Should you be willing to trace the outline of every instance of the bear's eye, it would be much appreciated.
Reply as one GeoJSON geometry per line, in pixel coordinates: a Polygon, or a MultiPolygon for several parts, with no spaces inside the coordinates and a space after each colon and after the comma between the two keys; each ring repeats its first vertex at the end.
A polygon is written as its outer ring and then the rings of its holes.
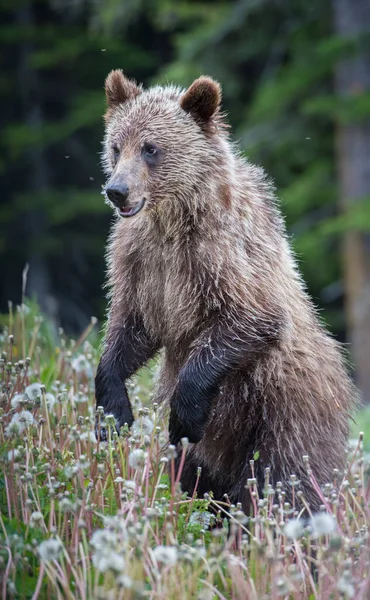
{"type": "Polygon", "coordinates": [[[113,158],[114,164],[116,164],[119,158],[120,154],[120,150],[118,146],[116,145],[112,147],[113,154],[113,158]]]}
{"type": "Polygon", "coordinates": [[[159,154],[159,149],[155,144],[146,142],[143,145],[141,152],[143,159],[150,164],[154,164],[159,154]]]}

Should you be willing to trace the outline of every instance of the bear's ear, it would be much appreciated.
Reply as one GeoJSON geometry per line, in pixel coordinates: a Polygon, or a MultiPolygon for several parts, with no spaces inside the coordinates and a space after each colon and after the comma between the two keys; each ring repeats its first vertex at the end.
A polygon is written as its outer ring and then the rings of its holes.
{"type": "Polygon", "coordinates": [[[108,108],[108,110],[114,108],[130,99],[133,99],[141,93],[141,89],[136,82],[127,78],[121,70],[113,70],[108,75],[105,82],[105,91],[108,108]]]}
{"type": "Polygon", "coordinates": [[[220,106],[222,94],[220,84],[209,77],[203,76],[194,81],[190,87],[186,91],[180,99],[180,105],[184,111],[189,113],[197,120],[205,123],[212,117],[220,106]]]}

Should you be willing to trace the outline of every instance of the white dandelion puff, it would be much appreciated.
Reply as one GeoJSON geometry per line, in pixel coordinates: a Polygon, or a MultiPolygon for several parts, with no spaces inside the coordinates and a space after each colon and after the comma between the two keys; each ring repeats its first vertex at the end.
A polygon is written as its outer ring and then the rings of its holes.
{"type": "Polygon", "coordinates": [[[90,543],[92,547],[96,550],[100,550],[104,549],[108,544],[109,546],[116,541],[116,538],[112,539],[112,535],[107,530],[103,529],[99,529],[94,531],[91,538],[90,543]]]}
{"type": "Polygon", "coordinates": [[[349,445],[350,450],[356,450],[358,446],[359,442],[359,441],[356,437],[355,439],[351,438],[348,442],[348,447],[349,445]]]}
{"type": "Polygon", "coordinates": [[[87,395],[82,393],[83,392],[79,392],[74,396],[74,400],[76,404],[82,404],[88,402],[88,397],[87,395]]]}
{"type": "Polygon", "coordinates": [[[59,502],[59,510],[63,513],[71,512],[73,509],[73,503],[67,498],[62,498],[59,502]]]}
{"type": "Polygon", "coordinates": [[[129,490],[134,491],[136,490],[137,485],[135,481],[133,480],[125,480],[124,483],[125,484],[124,487],[129,490]]]}
{"type": "Polygon", "coordinates": [[[46,403],[49,411],[52,411],[54,406],[56,402],[56,399],[53,393],[47,392],[45,396],[46,403]]]}
{"type": "Polygon", "coordinates": [[[124,570],[125,564],[124,558],[120,554],[113,550],[107,549],[103,551],[95,552],[92,556],[92,561],[95,568],[102,572],[113,571],[118,573],[124,570]]]}
{"type": "Polygon", "coordinates": [[[30,527],[33,528],[40,528],[42,525],[44,521],[44,519],[42,513],[38,511],[36,511],[32,513],[30,519],[30,527]]]}
{"type": "Polygon", "coordinates": [[[87,359],[85,355],[81,354],[80,355],[73,359],[71,363],[72,367],[72,369],[78,373],[84,373],[90,378],[94,377],[93,376],[93,369],[91,364],[89,360],[87,359]]]}
{"type": "Polygon", "coordinates": [[[173,566],[177,561],[177,547],[159,545],[153,549],[153,554],[156,561],[164,566],[173,566]]]}
{"type": "Polygon", "coordinates": [[[302,520],[298,519],[292,519],[287,522],[284,528],[284,532],[286,536],[290,539],[297,539],[302,536],[304,529],[304,523],[302,520]]]}
{"type": "Polygon", "coordinates": [[[40,559],[44,562],[49,562],[58,559],[62,551],[63,546],[60,540],[56,539],[51,539],[41,542],[38,548],[38,552],[40,559]]]}
{"type": "Polygon", "coordinates": [[[331,534],[335,532],[337,526],[335,518],[331,515],[327,513],[317,513],[310,519],[309,524],[312,529],[312,537],[318,538],[323,535],[327,535],[331,534]]]}
{"type": "Polygon", "coordinates": [[[141,449],[134,449],[129,455],[129,465],[134,469],[136,469],[143,466],[145,462],[145,458],[146,456],[145,452],[141,449]]]}
{"type": "Polygon", "coordinates": [[[34,402],[41,396],[42,385],[39,383],[34,383],[29,385],[28,385],[25,390],[25,394],[26,394],[29,400],[29,401],[34,402]]]}
{"type": "Polygon", "coordinates": [[[35,420],[31,412],[26,410],[23,410],[13,415],[11,420],[6,429],[6,435],[9,437],[13,435],[19,435],[21,434],[34,424],[35,424],[35,420]]]}
{"type": "Polygon", "coordinates": [[[75,462],[74,468],[75,472],[76,472],[89,468],[90,464],[90,462],[85,455],[80,455],[80,459],[75,462]]]}
{"type": "Polygon", "coordinates": [[[154,425],[152,421],[149,417],[144,415],[140,419],[135,420],[131,428],[131,434],[134,436],[147,435],[149,436],[153,433],[154,425]]]}
{"type": "Polygon", "coordinates": [[[85,432],[81,433],[79,439],[83,441],[89,441],[94,444],[98,443],[94,432],[92,431],[88,431],[90,432],[85,432]]]}
{"type": "Polygon", "coordinates": [[[104,523],[110,528],[96,530],[91,537],[90,544],[94,550],[92,557],[92,561],[95,567],[101,572],[112,571],[119,573],[124,569],[125,563],[124,559],[120,552],[116,549],[122,544],[122,536],[118,535],[121,533],[122,525],[116,518],[107,518],[104,523]]]}
{"type": "Polygon", "coordinates": [[[118,586],[128,589],[132,588],[133,582],[131,578],[127,575],[121,575],[117,577],[116,581],[118,585],[118,586]]]}
{"type": "Polygon", "coordinates": [[[125,523],[123,519],[118,516],[112,517],[104,517],[104,525],[107,529],[108,533],[114,532],[118,536],[120,540],[127,540],[127,528],[125,523]]]}
{"type": "Polygon", "coordinates": [[[14,409],[20,408],[27,400],[27,399],[24,394],[15,394],[11,401],[11,407],[14,409]]]}
{"type": "Polygon", "coordinates": [[[189,525],[197,525],[204,529],[208,529],[210,525],[212,518],[212,514],[207,511],[194,511],[191,515],[189,521],[189,525]]]}
{"type": "Polygon", "coordinates": [[[356,592],[354,584],[352,578],[350,574],[344,573],[337,583],[337,587],[339,591],[344,597],[345,598],[350,599],[354,597],[356,592]]]}
{"type": "Polygon", "coordinates": [[[125,480],[120,476],[119,476],[114,479],[114,483],[124,483],[125,480]]]}

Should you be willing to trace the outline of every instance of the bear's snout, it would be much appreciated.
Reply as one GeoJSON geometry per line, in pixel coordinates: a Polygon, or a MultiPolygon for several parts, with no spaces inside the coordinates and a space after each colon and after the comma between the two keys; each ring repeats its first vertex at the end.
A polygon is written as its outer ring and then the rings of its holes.
{"type": "Polygon", "coordinates": [[[124,207],[125,203],[128,198],[129,194],[129,186],[125,183],[119,183],[112,185],[105,190],[109,200],[118,208],[121,209],[124,207]]]}

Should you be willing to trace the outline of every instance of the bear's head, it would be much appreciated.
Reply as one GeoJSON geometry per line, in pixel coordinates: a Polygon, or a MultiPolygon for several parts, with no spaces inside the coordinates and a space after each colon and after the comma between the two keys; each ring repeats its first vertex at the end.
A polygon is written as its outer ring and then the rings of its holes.
{"type": "Polygon", "coordinates": [[[119,70],[114,70],[108,75],[105,85],[107,111],[105,116],[106,128],[103,155],[103,165],[108,178],[104,191],[108,199],[122,217],[132,217],[140,213],[150,215],[169,212],[168,207],[173,204],[187,206],[201,202],[198,198],[205,197],[208,185],[208,196],[213,195],[212,183],[217,177],[217,172],[223,160],[223,148],[226,134],[220,111],[221,93],[220,84],[208,77],[200,77],[186,90],[171,85],[166,87],[156,86],[145,90],[127,77],[119,70]]]}

